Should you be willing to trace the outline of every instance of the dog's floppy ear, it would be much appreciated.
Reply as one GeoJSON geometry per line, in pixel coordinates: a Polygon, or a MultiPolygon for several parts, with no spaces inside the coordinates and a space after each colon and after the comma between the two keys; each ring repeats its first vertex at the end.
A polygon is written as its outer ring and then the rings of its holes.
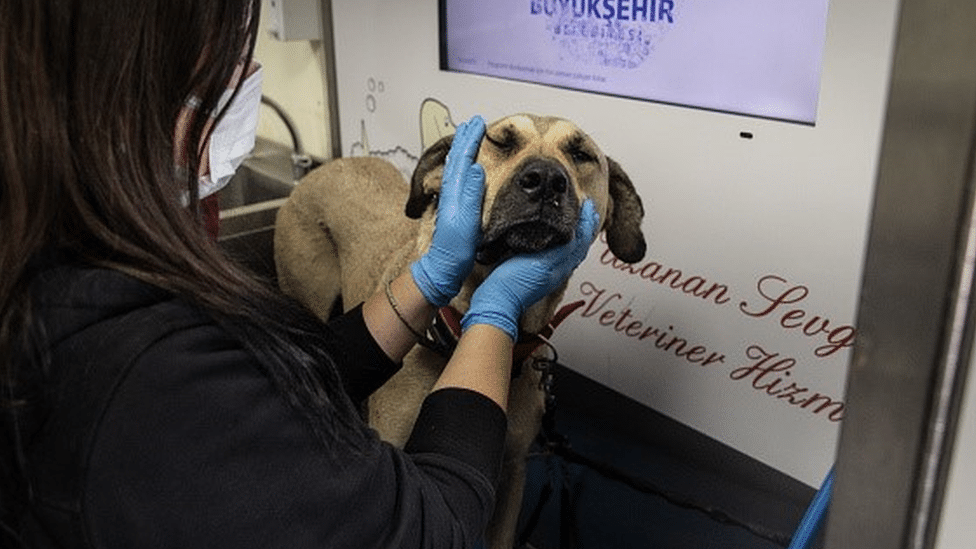
{"type": "Polygon", "coordinates": [[[609,177],[609,193],[611,201],[605,228],[609,249],[617,258],[627,263],[635,263],[643,259],[646,251],[646,243],[641,228],[644,212],[641,200],[630,179],[617,162],[608,157],[609,177]]]}
{"type": "Polygon", "coordinates": [[[407,216],[414,219],[419,219],[436,196],[435,190],[425,188],[424,182],[430,172],[438,168],[443,167],[454,136],[450,135],[442,138],[429,147],[421,156],[411,178],[411,188],[405,211],[407,216]]]}

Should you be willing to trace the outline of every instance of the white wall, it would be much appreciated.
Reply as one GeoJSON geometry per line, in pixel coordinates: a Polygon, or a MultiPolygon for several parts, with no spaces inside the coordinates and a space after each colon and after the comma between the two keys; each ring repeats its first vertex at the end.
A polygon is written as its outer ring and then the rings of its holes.
{"type": "MultiPolygon", "coordinates": [[[[330,126],[326,85],[324,53],[321,41],[298,41],[282,42],[271,37],[268,32],[268,21],[269,15],[268,0],[264,0],[262,7],[262,19],[257,43],[255,47],[255,58],[264,65],[263,94],[278,102],[291,117],[295,123],[307,153],[324,158],[331,157],[330,126]]],[[[258,132],[259,136],[287,145],[291,144],[290,135],[278,116],[270,108],[263,106],[261,111],[258,132]]]]}

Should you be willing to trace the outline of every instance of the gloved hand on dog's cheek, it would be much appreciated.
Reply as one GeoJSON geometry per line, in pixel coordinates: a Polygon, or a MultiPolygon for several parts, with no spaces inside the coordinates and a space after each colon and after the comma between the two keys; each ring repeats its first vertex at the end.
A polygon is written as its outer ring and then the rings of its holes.
{"type": "Polygon", "coordinates": [[[585,257],[599,227],[599,216],[591,199],[587,199],[584,203],[574,239],[570,242],[559,247],[527,255],[514,256],[500,264],[474,292],[469,309],[462,319],[463,331],[475,324],[489,324],[504,330],[513,340],[517,342],[519,319],[526,309],[563,284],[585,257]]]}
{"type": "Polygon", "coordinates": [[[428,302],[438,307],[445,306],[459,291],[462,284],[473,269],[477,247],[481,237],[481,210],[484,193],[485,174],[483,168],[474,162],[485,132],[485,122],[479,115],[458,126],[445,164],[439,196],[435,227],[430,248],[420,259],[411,265],[411,272],[418,287],[428,302]]]}

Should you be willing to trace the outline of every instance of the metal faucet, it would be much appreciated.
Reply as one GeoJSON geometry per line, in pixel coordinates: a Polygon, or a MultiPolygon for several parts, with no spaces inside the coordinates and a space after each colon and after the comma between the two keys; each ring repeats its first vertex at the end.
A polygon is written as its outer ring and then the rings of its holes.
{"type": "Polygon", "coordinates": [[[284,123],[291,137],[293,150],[292,155],[292,169],[294,180],[299,180],[312,169],[317,165],[305,151],[300,136],[292,119],[285,111],[279,103],[263,94],[260,101],[271,108],[281,119],[284,123]]]}

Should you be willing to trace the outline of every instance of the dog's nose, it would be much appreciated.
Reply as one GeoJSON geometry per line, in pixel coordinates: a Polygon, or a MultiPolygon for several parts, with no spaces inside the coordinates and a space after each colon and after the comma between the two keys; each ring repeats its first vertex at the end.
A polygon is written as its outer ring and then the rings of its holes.
{"type": "Polygon", "coordinates": [[[524,165],[516,178],[516,183],[532,201],[557,198],[567,193],[569,186],[569,178],[564,168],[557,163],[543,160],[532,160],[524,165]]]}

